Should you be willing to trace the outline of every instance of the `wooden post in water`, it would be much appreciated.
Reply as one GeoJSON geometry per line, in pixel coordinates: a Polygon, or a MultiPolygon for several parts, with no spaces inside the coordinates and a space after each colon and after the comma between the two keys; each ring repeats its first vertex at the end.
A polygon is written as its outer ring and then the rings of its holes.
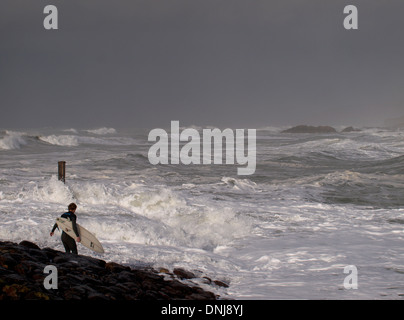
{"type": "Polygon", "coordinates": [[[65,166],[66,162],[64,161],[59,161],[58,164],[58,180],[63,181],[61,182],[65,183],[65,166]]]}

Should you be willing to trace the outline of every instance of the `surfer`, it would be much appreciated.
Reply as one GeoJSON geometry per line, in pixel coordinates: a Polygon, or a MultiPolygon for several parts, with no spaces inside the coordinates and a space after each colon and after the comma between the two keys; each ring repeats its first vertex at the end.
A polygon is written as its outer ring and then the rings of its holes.
{"type": "MultiPolygon", "coordinates": [[[[76,223],[77,217],[75,214],[76,208],[77,210],[77,205],[74,203],[70,203],[68,206],[68,212],[65,213],[60,216],[68,219],[72,222],[73,230],[76,236],[76,241],[79,242],[81,241],[76,223]]],[[[77,247],[75,240],[73,238],[63,231],[62,232],[61,239],[65,249],[66,253],[70,253],[71,252],[74,254],[78,254],[77,247]]],[[[59,226],[55,223],[49,236],[53,236],[55,230],[59,226]]]]}

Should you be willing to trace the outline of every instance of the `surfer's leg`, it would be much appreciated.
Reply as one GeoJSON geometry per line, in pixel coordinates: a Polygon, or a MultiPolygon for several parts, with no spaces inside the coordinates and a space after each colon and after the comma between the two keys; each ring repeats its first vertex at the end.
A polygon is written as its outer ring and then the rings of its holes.
{"type": "Polygon", "coordinates": [[[61,239],[66,253],[70,253],[70,248],[68,238],[70,238],[69,236],[64,233],[62,233],[61,239]]]}
{"type": "Polygon", "coordinates": [[[75,240],[71,237],[68,235],[66,235],[66,243],[68,247],[69,253],[78,254],[77,250],[77,246],[75,240]]]}
{"type": "Polygon", "coordinates": [[[74,238],[72,244],[71,242],[71,247],[70,247],[73,254],[78,254],[76,242],[75,243],[74,238]]]}
{"type": "Polygon", "coordinates": [[[68,253],[78,254],[77,247],[75,240],[71,237],[65,233],[63,234],[62,235],[62,241],[66,251],[68,253]]]}

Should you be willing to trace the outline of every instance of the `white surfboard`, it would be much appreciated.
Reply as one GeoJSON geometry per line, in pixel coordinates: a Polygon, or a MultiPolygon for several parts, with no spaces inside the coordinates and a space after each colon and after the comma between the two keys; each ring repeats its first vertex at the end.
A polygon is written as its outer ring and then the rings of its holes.
{"type": "MultiPolygon", "coordinates": [[[[80,243],[92,250],[99,253],[104,253],[104,250],[101,244],[98,240],[93,234],[83,227],[78,224],[76,224],[81,239],[80,243]]],[[[60,217],[58,217],[57,219],[56,217],[56,222],[61,229],[74,239],[76,239],[76,235],[74,231],[73,232],[72,222],[68,219],[60,217]]]]}

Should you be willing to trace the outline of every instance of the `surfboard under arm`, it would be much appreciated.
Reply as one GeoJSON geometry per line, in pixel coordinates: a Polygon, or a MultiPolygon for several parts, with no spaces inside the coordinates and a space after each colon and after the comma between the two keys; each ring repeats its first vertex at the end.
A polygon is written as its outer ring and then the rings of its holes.
{"type": "MultiPolygon", "coordinates": [[[[78,224],[76,224],[78,229],[81,240],[80,243],[92,250],[99,253],[104,253],[104,250],[101,244],[97,238],[90,232],[86,229],[78,224]]],[[[68,219],[60,217],[56,218],[56,222],[60,229],[61,229],[75,240],[77,237],[73,229],[72,222],[68,219]]]]}

